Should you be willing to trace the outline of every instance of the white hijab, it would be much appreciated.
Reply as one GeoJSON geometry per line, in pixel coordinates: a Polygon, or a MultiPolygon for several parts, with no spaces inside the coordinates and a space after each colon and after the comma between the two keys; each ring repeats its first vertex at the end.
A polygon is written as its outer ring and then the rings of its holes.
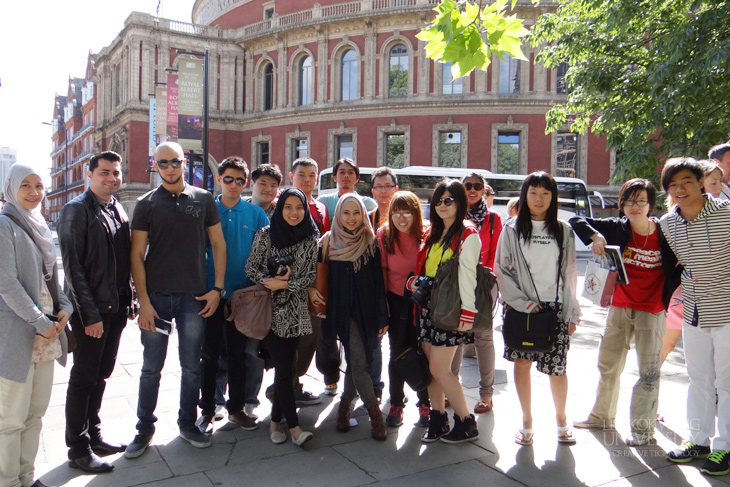
{"type": "Polygon", "coordinates": [[[4,193],[6,202],[3,212],[12,214],[23,223],[41,252],[46,273],[44,277],[48,280],[56,261],[56,254],[51,232],[41,212],[41,204],[32,210],[25,209],[18,203],[17,196],[18,191],[24,179],[30,175],[40,175],[35,169],[27,165],[15,163],[10,168],[4,188],[4,193]]]}

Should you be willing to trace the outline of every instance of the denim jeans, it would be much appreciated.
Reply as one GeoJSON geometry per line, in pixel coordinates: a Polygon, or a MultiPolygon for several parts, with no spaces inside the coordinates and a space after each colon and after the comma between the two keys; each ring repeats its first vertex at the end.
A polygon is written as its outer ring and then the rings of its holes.
{"type": "MultiPolygon", "coordinates": [[[[198,314],[205,303],[196,300],[192,293],[151,293],[149,297],[152,305],[160,318],[167,320],[175,319],[179,345],[179,359],[181,367],[180,406],[178,414],[178,425],[182,431],[194,427],[197,416],[197,407],[199,396],[201,377],[200,361],[206,320],[198,314]]],[[[157,418],[154,414],[157,403],[161,374],[166,358],[169,336],[156,332],[141,330],[141,341],[144,347],[142,368],[140,380],[137,414],[139,420],[136,427],[140,434],[154,435],[157,418]]]]}

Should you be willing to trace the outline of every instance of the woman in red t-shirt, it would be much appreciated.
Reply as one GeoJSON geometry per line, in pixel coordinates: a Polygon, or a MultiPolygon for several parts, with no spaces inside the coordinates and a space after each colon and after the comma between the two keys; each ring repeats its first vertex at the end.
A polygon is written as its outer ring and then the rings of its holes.
{"type": "Polygon", "coordinates": [[[629,284],[618,284],[614,292],[599,350],[598,367],[601,374],[595,404],[587,420],[573,423],[576,428],[597,429],[613,429],[619,392],[620,376],[624,368],[626,356],[633,337],[638,359],[639,379],[634,386],[630,411],[632,435],[624,441],[630,446],[646,445],[653,442],[660,378],[660,352],[665,329],[665,306],[662,299],[665,281],[661,266],[662,258],[659,241],[658,220],[648,217],[656,201],[656,192],[649,180],[636,178],[624,183],[619,194],[619,207],[625,215],[619,218],[595,219],[579,217],[571,218],[570,224],[584,243],[592,243],[593,254],[604,255],[606,245],[618,245],[621,249],[629,284]]]}

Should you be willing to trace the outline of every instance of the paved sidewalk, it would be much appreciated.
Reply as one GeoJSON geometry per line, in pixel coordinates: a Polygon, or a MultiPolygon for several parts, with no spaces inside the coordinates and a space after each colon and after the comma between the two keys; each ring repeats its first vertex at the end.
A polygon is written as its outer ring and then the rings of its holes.
{"type": "MultiPolygon", "coordinates": [[[[289,442],[273,446],[268,437],[269,402],[263,397],[263,390],[273,379],[273,370],[266,373],[258,410],[262,422],[257,431],[244,431],[223,421],[216,423],[212,448],[197,450],[179,438],[176,422],[179,397],[180,372],[174,334],[163,375],[157,414],[159,419],[153,445],[142,457],[131,461],[120,455],[107,458],[116,466],[113,473],[95,476],[83,475],[67,466],[64,438],[64,407],[69,368],[57,366],[51,404],[45,417],[36,475],[47,485],[198,487],[254,485],[349,486],[430,486],[585,486],[638,487],[668,485],[675,487],[730,484],[730,477],[709,478],[701,474],[697,464],[678,466],[666,461],[665,452],[676,447],[685,435],[685,411],[687,384],[681,341],[663,367],[659,409],[666,419],[657,427],[657,447],[628,448],[621,439],[629,434],[629,395],[638,375],[634,351],[629,352],[618,407],[617,432],[573,431],[578,443],[573,446],[558,445],[548,377],[532,370],[535,445],[521,448],[512,441],[521,423],[521,412],[515,389],[511,364],[503,359],[500,319],[496,325],[497,370],[493,412],[477,416],[480,436],[476,443],[457,445],[420,443],[424,429],[413,424],[418,420],[415,395],[411,390],[402,428],[388,428],[388,439],[383,443],[370,439],[367,414],[360,406],[353,415],[361,424],[347,433],[335,432],[334,421],[338,399],[323,395],[323,404],[299,409],[301,425],[315,435],[303,450],[289,442]]],[[[111,441],[130,442],[135,434],[137,392],[142,356],[138,327],[130,321],[123,336],[117,367],[107,386],[102,414],[104,436],[111,441]]],[[[581,300],[584,312],[583,322],[574,336],[568,358],[569,381],[568,422],[585,419],[593,404],[598,377],[596,366],[597,351],[606,311],[581,300]]],[[[461,376],[470,408],[478,401],[478,372],[475,359],[464,359],[461,376]]],[[[320,394],[325,387],[314,366],[305,380],[305,389],[320,394]]],[[[382,409],[387,415],[387,386],[382,409]]],[[[585,269],[585,261],[580,261],[579,270],[585,269]]],[[[388,356],[386,339],[383,354],[388,356]]]]}

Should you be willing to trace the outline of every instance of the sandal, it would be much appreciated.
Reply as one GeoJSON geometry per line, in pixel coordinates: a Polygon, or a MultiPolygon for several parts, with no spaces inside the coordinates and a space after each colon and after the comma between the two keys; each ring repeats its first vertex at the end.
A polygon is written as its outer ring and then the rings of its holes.
{"type": "Polygon", "coordinates": [[[526,429],[522,429],[518,430],[518,433],[515,437],[515,443],[519,445],[528,446],[533,444],[533,430],[530,428],[526,429]]]}
{"type": "Polygon", "coordinates": [[[486,402],[479,400],[476,404],[474,408],[474,413],[477,414],[481,414],[490,412],[493,408],[493,403],[492,401],[486,402]]]}
{"type": "Polygon", "coordinates": [[[558,443],[570,444],[576,444],[576,440],[577,439],[573,438],[571,429],[567,426],[562,427],[558,427],[557,432],[558,430],[558,443]]]}

